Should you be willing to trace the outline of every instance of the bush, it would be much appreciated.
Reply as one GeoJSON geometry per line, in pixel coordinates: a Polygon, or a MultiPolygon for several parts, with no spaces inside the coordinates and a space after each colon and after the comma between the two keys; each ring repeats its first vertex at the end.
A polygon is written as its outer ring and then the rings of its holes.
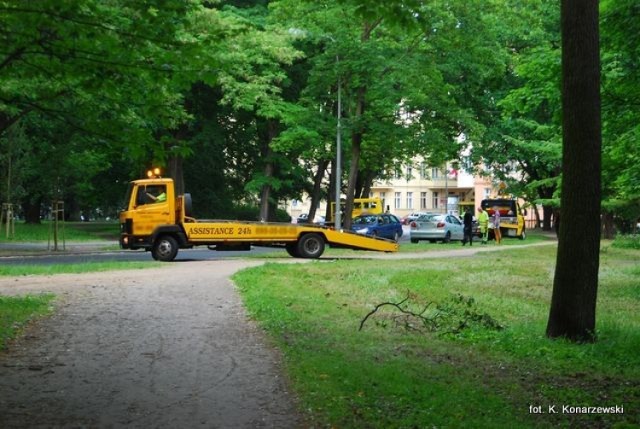
{"type": "Polygon", "coordinates": [[[640,250],[640,235],[635,234],[633,235],[617,235],[612,244],[613,247],[619,248],[632,249],[636,249],[640,250]]]}

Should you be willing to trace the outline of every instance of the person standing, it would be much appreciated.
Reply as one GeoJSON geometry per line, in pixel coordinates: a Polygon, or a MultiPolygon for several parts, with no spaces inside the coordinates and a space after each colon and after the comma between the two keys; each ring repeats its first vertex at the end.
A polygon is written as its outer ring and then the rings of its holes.
{"type": "Polygon", "coordinates": [[[489,215],[482,207],[478,207],[478,222],[482,236],[481,244],[487,244],[488,236],[489,215]]]}
{"type": "Polygon", "coordinates": [[[473,216],[469,207],[464,214],[463,223],[464,227],[463,228],[463,232],[464,236],[463,238],[462,245],[465,246],[467,241],[469,241],[471,247],[472,246],[473,240],[472,232],[473,220],[473,216]]]}
{"type": "Polygon", "coordinates": [[[496,244],[501,244],[501,240],[500,219],[501,216],[500,213],[498,206],[494,207],[493,226],[495,241],[496,239],[496,244]]]}

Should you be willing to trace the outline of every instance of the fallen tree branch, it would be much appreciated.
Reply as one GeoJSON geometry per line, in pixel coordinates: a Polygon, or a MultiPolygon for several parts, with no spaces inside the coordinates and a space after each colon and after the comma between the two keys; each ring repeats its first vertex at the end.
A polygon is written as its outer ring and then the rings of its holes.
{"type": "MultiPolygon", "coordinates": [[[[430,318],[423,315],[427,310],[432,303],[428,303],[423,310],[419,313],[414,312],[401,307],[404,303],[408,301],[411,295],[406,295],[408,296],[401,301],[396,303],[392,302],[384,302],[377,305],[363,318],[360,324],[359,331],[363,329],[364,325],[369,317],[376,313],[379,309],[385,306],[389,306],[394,307],[404,314],[408,316],[414,317],[422,321],[423,325],[426,327],[433,327],[434,324],[439,315],[439,313],[434,316],[430,318]]],[[[409,327],[413,329],[409,324],[405,322],[405,327],[409,327]]]]}

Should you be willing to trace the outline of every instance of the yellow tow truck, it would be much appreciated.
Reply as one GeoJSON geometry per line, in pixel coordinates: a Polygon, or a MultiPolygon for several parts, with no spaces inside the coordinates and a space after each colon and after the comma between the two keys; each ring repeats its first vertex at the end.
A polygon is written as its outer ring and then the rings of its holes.
{"type": "Polygon", "coordinates": [[[494,216],[496,210],[500,211],[500,229],[502,233],[502,237],[516,237],[523,241],[526,237],[526,230],[524,216],[526,216],[526,211],[521,208],[517,200],[513,198],[497,198],[493,199],[485,199],[481,201],[481,207],[486,210],[490,217],[494,216]]]}
{"type": "Polygon", "coordinates": [[[345,231],[340,231],[322,226],[224,220],[201,220],[191,217],[191,194],[176,195],[173,180],[169,178],[151,177],[138,180],[130,182],[126,198],[126,209],[121,212],[119,218],[121,224],[120,245],[122,249],[144,249],[150,251],[153,258],[162,261],[172,261],[176,256],[179,249],[191,248],[203,244],[213,250],[250,250],[252,246],[283,247],[292,257],[307,258],[319,258],[323,253],[326,245],[331,247],[388,252],[398,251],[398,244],[390,240],[365,236],[345,231]]]}

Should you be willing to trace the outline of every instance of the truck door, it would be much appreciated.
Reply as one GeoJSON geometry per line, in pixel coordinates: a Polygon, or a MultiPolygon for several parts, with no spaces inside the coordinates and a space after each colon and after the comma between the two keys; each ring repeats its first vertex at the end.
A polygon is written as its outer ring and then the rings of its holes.
{"type": "Polygon", "coordinates": [[[133,224],[133,235],[150,235],[158,225],[174,224],[174,215],[171,205],[166,184],[154,184],[146,185],[142,184],[137,187],[135,209],[135,216],[133,224]]]}

